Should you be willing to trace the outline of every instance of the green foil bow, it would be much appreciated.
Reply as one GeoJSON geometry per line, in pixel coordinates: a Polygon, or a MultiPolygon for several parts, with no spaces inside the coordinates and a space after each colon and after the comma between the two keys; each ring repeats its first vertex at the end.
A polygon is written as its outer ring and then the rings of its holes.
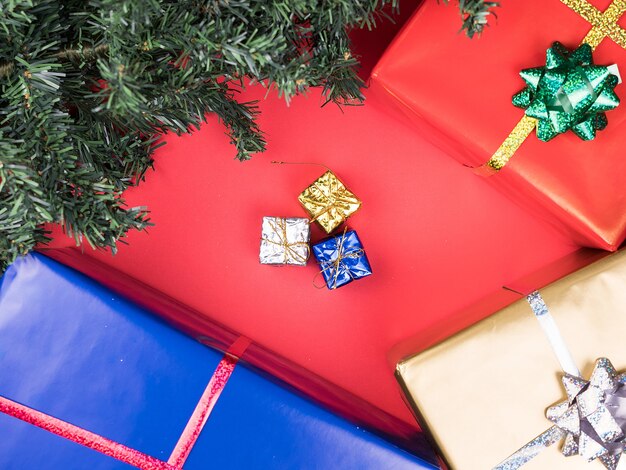
{"type": "Polygon", "coordinates": [[[583,44],[572,52],[556,41],[547,51],[545,67],[524,69],[519,73],[528,86],[513,96],[512,102],[515,106],[526,109],[526,115],[538,119],[537,135],[540,140],[547,141],[570,129],[583,140],[591,140],[595,138],[596,130],[603,130],[608,123],[605,112],[615,108],[619,105],[619,99],[613,90],[618,82],[618,77],[612,74],[607,66],[593,65],[592,50],[588,44],[583,44]]]}

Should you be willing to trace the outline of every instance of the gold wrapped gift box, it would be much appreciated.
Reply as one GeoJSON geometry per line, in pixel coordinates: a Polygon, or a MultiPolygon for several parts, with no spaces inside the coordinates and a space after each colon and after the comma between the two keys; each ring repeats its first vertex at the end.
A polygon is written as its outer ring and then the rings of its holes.
{"type": "Polygon", "coordinates": [[[331,233],[360,208],[361,202],[331,171],[327,171],[301,193],[298,198],[300,202],[313,220],[317,221],[327,234],[331,233]]]}
{"type": "MultiPolygon", "coordinates": [[[[396,373],[408,400],[424,429],[429,434],[449,468],[457,470],[489,470],[501,462],[552,425],[544,415],[548,407],[566,398],[561,381],[563,372],[547,338],[524,297],[523,298],[503,310],[441,343],[398,364],[396,373]]],[[[601,260],[540,290],[549,310],[583,377],[589,378],[596,360],[601,357],[609,358],[619,373],[626,372],[626,251],[622,251],[601,260]]],[[[523,466],[523,470],[600,470],[605,467],[597,460],[590,463],[579,456],[564,457],[558,444],[550,447],[523,466]]]]}

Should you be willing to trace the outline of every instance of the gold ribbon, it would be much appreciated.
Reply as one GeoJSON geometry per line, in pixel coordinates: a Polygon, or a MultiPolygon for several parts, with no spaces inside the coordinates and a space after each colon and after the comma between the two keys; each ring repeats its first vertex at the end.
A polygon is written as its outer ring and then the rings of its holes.
{"type": "MultiPolygon", "coordinates": [[[[343,245],[348,228],[345,227],[341,237],[341,239],[337,248],[338,253],[336,259],[332,261],[324,261],[320,262],[322,269],[318,275],[329,270],[335,269],[335,271],[332,283],[329,287],[331,289],[336,289],[336,285],[338,280],[339,272],[343,260],[347,258],[358,258],[363,256],[365,252],[362,248],[350,251],[346,253],[343,252],[343,245]]],[[[354,280],[352,273],[348,268],[347,271],[348,275],[354,280]]],[[[315,285],[315,278],[314,281],[314,286],[318,288],[323,288],[324,286],[315,285]]]]}
{"type": "Polygon", "coordinates": [[[284,264],[289,264],[289,257],[301,263],[306,264],[310,256],[310,251],[309,244],[305,242],[288,242],[286,219],[284,218],[276,218],[272,221],[271,219],[269,222],[270,227],[278,237],[280,241],[276,241],[265,238],[262,239],[263,241],[283,247],[284,264]],[[294,247],[306,247],[306,257],[303,257],[299,252],[294,249],[294,247]],[[274,222],[278,220],[278,224],[274,222]]]}
{"type": "MultiPolygon", "coordinates": [[[[584,38],[582,42],[590,45],[593,50],[607,37],[626,50],[626,31],[616,23],[626,11],[626,0],[614,0],[604,12],[600,11],[586,0],[559,0],[592,25],[591,29],[584,38]]],[[[496,173],[506,165],[524,141],[530,135],[537,125],[537,119],[524,115],[502,144],[488,161],[480,167],[475,168],[476,173],[486,176],[496,173]]]]}

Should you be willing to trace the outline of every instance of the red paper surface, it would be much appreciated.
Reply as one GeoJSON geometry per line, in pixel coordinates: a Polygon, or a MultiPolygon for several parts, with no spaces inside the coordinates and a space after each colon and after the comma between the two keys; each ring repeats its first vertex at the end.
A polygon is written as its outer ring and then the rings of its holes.
{"type": "MultiPolygon", "coordinates": [[[[556,40],[574,49],[590,29],[590,24],[558,0],[538,0],[527,2],[502,1],[497,13],[498,17],[479,39],[470,40],[461,34],[454,35],[459,20],[453,8],[444,8],[435,0],[427,0],[386,52],[374,71],[373,83],[388,103],[397,102],[432,140],[461,162],[475,166],[485,163],[498,148],[523,115],[523,111],[511,105],[511,96],[525,86],[518,72],[525,68],[545,65],[545,50],[556,40]]],[[[592,141],[584,142],[570,132],[545,143],[538,140],[533,133],[499,174],[487,180],[543,218],[553,223],[583,245],[614,250],[626,237],[626,160],[622,156],[626,141],[626,104],[608,113],[609,126],[592,141]]],[[[606,38],[594,53],[595,63],[603,65],[618,64],[623,75],[626,70],[626,51],[606,38]]],[[[591,3],[603,10],[611,2],[600,0],[591,3]]],[[[616,91],[624,100],[625,84],[617,85],[616,91]]]]}
{"type": "MultiPolygon", "coordinates": [[[[213,120],[193,135],[167,137],[168,143],[156,154],[156,171],[149,173],[143,186],[128,192],[128,203],[149,205],[156,226],[147,233],[133,233],[115,256],[85,248],[84,257],[94,257],[248,337],[406,421],[411,419],[399,396],[385,355],[392,345],[435,325],[447,332],[461,327],[447,324],[446,317],[494,291],[503,284],[575,250],[574,246],[545,224],[537,221],[430,145],[424,139],[377,108],[375,101],[359,108],[319,107],[319,97],[313,92],[309,97],[296,99],[289,108],[275,96],[262,103],[262,127],[269,135],[269,151],[246,163],[236,162],[222,128],[213,120]],[[312,261],[307,268],[262,266],[257,262],[262,215],[304,216],[296,195],[324,171],[316,167],[271,165],[270,160],[315,161],[328,164],[363,202],[361,210],[350,220],[350,226],[358,231],[375,274],[334,291],[315,289],[312,281],[319,269],[312,261]]],[[[263,91],[254,88],[244,98],[261,98],[263,91]]],[[[312,239],[320,239],[323,233],[315,226],[312,239]]],[[[75,264],[81,265],[78,249],[75,264]]]]}
{"type": "MultiPolygon", "coordinates": [[[[223,343],[235,331],[251,338],[252,361],[325,403],[361,421],[401,435],[418,428],[403,401],[393,375],[393,360],[449,335],[517,299],[515,295],[502,291],[500,286],[556,262],[557,267],[539,277],[542,284],[589,261],[588,253],[575,253],[577,247],[548,224],[537,220],[445,155],[412,128],[390,115],[387,104],[369,96],[366,106],[342,109],[329,105],[321,109],[319,92],[313,90],[308,96],[295,99],[289,107],[273,94],[261,103],[261,126],[268,136],[268,151],[243,164],[233,160],[234,151],[215,118],[192,135],[166,137],[167,144],[156,152],[155,172],[148,172],[145,183],[127,193],[130,205],[148,205],[156,226],[147,233],[132,233],[117,255],[76,248],[48,250],[48,254],[91,275],[134,298],[144,297],[144,303],[188,330],[205,327],[207,337],[221,336],[215,325],[224,326],[223,343]],[[325,170],[315,166],[272,166],[271,160],[325,163],[364,202],[361,210],[350,219],[349,227],[357,229],[375,274],[334,291],[316,289],[312,283],[319,269],[312,260],[306,268],[264,266],[257,263],[262,216],[306,216],[296,196],[325,170]],[[386,424],[367,403],[397,419],[386,424]]],[[[241,99],[263,99],[265,90],[254,86],[241,99]]],[[[324,236],[314,225],[312,241],[324,236]]],[[[365,43],[358,50],[368,51],[365,43]]]]}

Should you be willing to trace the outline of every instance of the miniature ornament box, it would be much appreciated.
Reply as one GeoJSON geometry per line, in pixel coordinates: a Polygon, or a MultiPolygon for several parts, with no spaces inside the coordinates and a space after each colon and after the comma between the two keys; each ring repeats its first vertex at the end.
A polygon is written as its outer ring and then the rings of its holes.
{"type": "Polygon", "coordinates": [[[309,220],[305,218],[297,218],[263,217],[260,253],[260,262],[261,264],[306,266],[310,254],[309,241],[310,237],[309,220]]]}
{"type": "Polygon", "coordinates": [[[470,39],[454,32],[458,27],[455,9],[434,0],[427,0],[389,47],[373,72],[372,87],[380,99],[401,109],[413,124],[447,153],[467,166],[477,168],[476,172],[511,198],[583,245],[614,251],[626,237],[626,162],[620,153],[626,142],[626,105],[618,105],[613,91],[624,100],[624,84],[615,85],[614,75],[607,75],[606,66],[617,65],[622,72],[626,71],[626,2],[619,0],[536,0],[525,2],[501,1],[492,20],[481,36],[470,39]],[[551,47],[558,41],[571,53],[583,42],[593,49],[592,64],[579,60],[568,70],[551,62],[551,47]],[[417,47],[421,44],[432,44],[432,47],[417,47]],[[539,90],[532,88],[542,80],[539,90]],[[530,88],[520,94],[526,84],[530,88]]]}
{"type": "Polygon", "coordinates": [[[344,285],[372,274],[372,270],[365,252],[356,231],[350,230],[346,228],[342,234],[334,236],[313,245],[312,250],[315,257],[321,268],[321,273],[328,289],[333,290],[344,285]]]}
{"type": "Polygon", "coordinates": [[[300,194],[298,199],[304,208],[309,214],[313,220],[317,222],[327,234],[330,234],[336,229],[361,207],[361,202],[352,192],[348,190],[332,171],[328,170],[315,181],[300,194]]]}
{"type": "Polygon", "coordinates": [[[224,355],[170,328],[149,312],[129,302],[78,273],[38,254],[16,260],[0,281],[0,367],[3,371],[0,387],[0,466],[4,469],[110,469],[138,467],[144,469],[262,468],[356,468],[433,469],[437,467],[395,447],[382,439],[326,411],[238,361],[237,356],[245,353],[249,341],[241,336],[224,355]]]}
{"type": "Polygon", "coordinates": [[[549,469],[580,470],[624,468],[617,465],[626,446],[625,395],[626,351],[623,344],[626,331],[626,251],[620,251],[556,282],[431,348],[401,362],[397,368],[397,376],[415,413],[449,467],[458,470],[488,469],[549,469]]]}

